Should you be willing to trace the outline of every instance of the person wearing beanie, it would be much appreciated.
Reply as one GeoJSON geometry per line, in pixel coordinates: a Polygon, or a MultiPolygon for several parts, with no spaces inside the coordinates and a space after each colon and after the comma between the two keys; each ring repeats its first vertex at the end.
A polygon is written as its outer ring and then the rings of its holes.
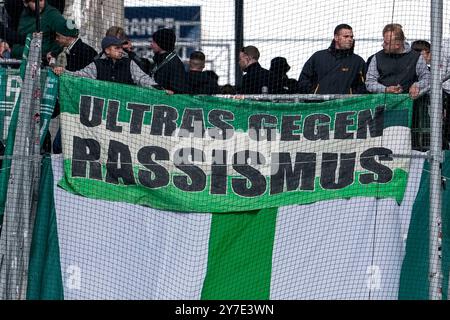
{"type": "Polygon", "coordinates": [[[171,29],[163,28],[165,29],[160,29],[155,32],[152,37],[156,44],[164,51],[172,52],[175,48],[176,36],[173,30],[171,29]]]}
{"type": "Polygon", "coordinates": [[[295,94],[297,91],[297,81],[294,79],[290,79],[287,75],[287,73],[291,68],[287,62],[286,58],[282,57],[276,57],[271,60],[271,65],[269,71],[270,72],[269,79],[269,89],[270,93],[275,94],[295,94]]]}
{"type": "Polygon", "coordinates": [[[328,49],[315,52],[307,61],[304,66],[299,77],[298,84],[299,93],[306,94],[361,94],[366,93],[365,83],[366,65],[364,60],[358,55],[354,54],[354,43],[352,27],[346,24],[340,24],[334,28],[334,37],[328,49]]]}
{"type": "Polygon", "coordinates": [[[23,5],[24,7],[20,17],[18,28],[18,34],[22,42],[13,45],[12,52],[12,58],[21,59],[26,37],[27,35],[36,31],[36,19],[35,11],[40,9],[40,27],[43,34],[42,41],[42,55],[46,61],[47,52],[56,52],[61,49],[55,39],[55,34],[56,26],[60,24],[65,23],[66,19],[62,15],[59,10],[47,3],[47,0],[39,0],[39,8],[36,8],[34,0],[23,0],[23,5]]]}
{"type": "Polygon", "coordinates": [[[124,41],[112,36],[107,36],[102,39],[101,45],[102,49],[105,53],[105,56],[95,60],[83,69],[73,72],[67,71],[61,67],[56,67],[52,70],[58,75],[64,72],[77,76],[78,76],[107,81],[149,87],[156,85],[156,82],[148,75],[143,72],[136,63],[127,57],[124,57],[123,47],[124,41]]]}
{"type": "Polygon", "coordinates": [[[176,37],[175,32],[171,29],[163,28],[165,29],[160,29],[153,33],[150,47],[154,53],[153,59],[155,63],[151,73],[155,80],[161,88],[177,93],[190,93],[189,84],[188,86],[187,75],[183,63],[174,50],[175,48],[176,37]]]}

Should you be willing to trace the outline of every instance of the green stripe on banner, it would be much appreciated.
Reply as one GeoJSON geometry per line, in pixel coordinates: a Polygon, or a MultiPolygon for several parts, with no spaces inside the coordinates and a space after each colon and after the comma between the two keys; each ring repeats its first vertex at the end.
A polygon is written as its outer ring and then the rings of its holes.
{"type": "Polygon", "coordinates": [[[202,291],[201,299],[205,300],[220,299],[269,299],[272,267],[272,258],[277,212],[275,207],[252,212],[235,214],[213,214],[211,225],[207,272],[202,291]]]}
{"type": "Polygon", "coordinates": [[[397,126],[406,126],[411,127],[411,123],[412,119],[409,115],[410,110],[404,109],[400,110],[387,110],[385,111],[384,120],[384,128],[392,127],[397,126]]]}
{"type": "Polygon", "coordinates": [[[429,227],[429,163],[425,161],[423,169],[421,180],[418,192],[415,200],[411,217],[406,246],[406,252],[401,271],[400,280],[399,299],[403,300],[416,299],[428,300],[428,253],[429,247],[428,243],[429,227]]]}
{"type": "MultiPolygon", "coordinates": [[[[399,299],[404,300],[425,300],[429,299],[429,280],[428,276],[429,258],[429,211],[430,207],[429,196],[430,168],[428,160],[424,165],[419,190],[416,197],[411,217],[406,248],[406,252],[402,267],[400,279],[399,299]]],[[[442,193],[442,208],[441,212],[442,218],[442,266],[443,282],[442,284],[443,300],[447,300],[450,263],[450,258],[449,254],[450,246],[450,239],[446,235],[450,235],[450,186],[448,182],[442,193]]],[[[443,162],[442,175],[448,179],[450,176],[450,161],[443,162]]],[[[445,151],[445,159],[450,158],[450,151],[445,151]]]]}
{"type": "MultiPolygon", "coordinates": [[[[280,193],[274,195],[270,194],[270,187],[267,187],[261,197],[245,198],[230,192],[226,196],[216,197],[212,196],[210,191],[211,177],[206,177],[206,190],[194,192],[190,197],[186,197],[187,193],[169,185],[165,190],[161,188],[150,191],[140,185],[124,185],[108,184],[98,180],[89,180],[90,188],[86,188],[86,179],[74,178],[70,182],[66,179],[59,180],[58,185],[67,191],[90,198],[102,200],[127,202],[164,210],[214,213],[237,212],[258,210],[263,208],[284,206],[294,204],[310,204],[325,199],[329,200],[361,196],[362,187],[367,194],[381,198],[393,196],[399,204],[402,201],[407,181],[408,173],[400,169],[395,169],[390,184],[371,184],[365,185],[358,182],[360,176],[367,172],[354,172],[354,183],[340,190],[326,190],[321,186],[319,177],[315,179],[314,191],[300,192],[293,191],[280,193]],[[398,186],[393,189],[393,185],[398,186]],[[169,194],[170,198],[165,195],[169,194]]],[[[72,171],[72,161],[67,159],[64,162],[66,176],[70,176],[72,171]]],[[[134,176],[139,177],[139,167],[133,167],[134,176]]],[[[232,190],[232,183],[230,178],[227,182],[228,190],[232,190]]],[[[106,175],[106,167],[102,166],[103,177],[106,175]]],[[[270,186],[270,177],[267,177],[267,185],[270,186]]],[[[170,178],[171,182],[176,175],[172,174],[170,178]]]]}
{"type": "Polygon", "coordinates": [[[27,299],[35,300],[40,299],[50,300],[63,299],[63,290],[61,269],[60,262],[60,255],[57,231],[56,213],[54,202],[54,194],[53,190],[54,186],[51,159],[50,157],[43,157],[40,186],[40,194],[35,222],[30,256],[27,295],[27,299]]]}

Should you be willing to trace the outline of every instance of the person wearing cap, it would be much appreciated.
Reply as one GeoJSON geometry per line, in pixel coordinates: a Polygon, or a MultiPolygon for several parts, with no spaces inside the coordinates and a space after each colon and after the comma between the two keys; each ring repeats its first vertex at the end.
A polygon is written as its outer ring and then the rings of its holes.
{"type": "Polygon", "coordinates": [[[56,67],[52,70],[58,75],[65,72],[73,75],[95,79],[127,84],[134,84],[145,87],[152,87],[157,83],[148,75],[143,72],[135,62],[128,58],[123,56],[124,52],[122,47],[125,42],[113,36],[107,36],[102,39],[101,46],[106,56],[98,59],[97,59],[81,70],[73,72],[67,71],[61,67],[56,67]]]}
{"type": "Polygon", "coordinates": [[[64,67],[69,71],[77,71],[82,69],[94,61],[94,58],[98,53],[90,46],[82,41],[79,37],[79,32],[74,21],[69,19],[63,22],[58,23],[55,27],[56,36],[55,41],[62,47],[62,51],[58,52],[52,52],[47,55],[49,62],[52,58],[56,58],[56,65],[64,67]]]}
{"type": "MultiPolygon", "coordinates": [[[[51,52],[46,55],[50,66],[54,67],[57,66],[64,67],[66,70],[74,72],[82,69],[94,61],[94,58],[98,53],[90,46],[86,44],[78,37],[79,32],[74,21],[72,20],[67,20],[63,23],[61,22],[55,26],[56,38],[56,42],[62,47],[62,51],[58,52],[51,52]]],[[[61,137],[61,133],[59,129],[53,142],[53,153],[57,154],[62,152],[61,137]]],[[[59,106],[59,100],[57,100],[52,118],[54,118],[60,113],[59,106]]]]}
{"type": "Polygon", "coordinates": [[[282,57],[274,57],[271,61],[269,80],[269,89],[270,93],[275,94],[295,94],[297,91],[297,81],[294,79],[290,79],[287,75],[287,73],[291,68],[287,62],[286,58],[282,57]]]}
{"type": "Polygon", "coordinates": [[[176,35],[172,29],[162,28],[153,33],[150,47],[154,53],[153,59],[155,63],[151,73],[158,85],[164,89],[177,93],[190,93],[189,85],[188,84],[186,71],[182,62],[174,50],[175,49],[176,35]]]}
{"type": "Polygon", "coordinates": [[[366,63],[359,55],[354,54],[354,37],[352,27],[346,24],[340,24],[334,28],[334,37],[328,49],[317,51],[310,57],[304,65],[298,80],[299,93],[308,94],[361,94],[367,92],[365,86],[366,63]]]}
{"type": "MultiPolygon", "coordinates": [[[[55,39],[55,34],[56,24],[65,23],[66,19],[62,15],[58,9],[48,4],[46,0],[39,0],[39,8],[36,10],[40,10],[40,30],[43,34],[42,39],[42,55],[45,59],[48,52],[55,52],[59,50],[59,46],[55,39]]],[[[35,15],[36,8],[34,0],[23,0],[24,8],[19,21],[18,30],[18,34],[22,40],[21,42],[13,45],[12,52],[12,58],[21,59],[27,34],[36,32],[36,13],[35,15]]]]}
{"type": "MultiPolygon", "coordinates": [[[[145,73],[149,74],[151,71],[152,63],[148,59],[138,56],[134,50],[132,43],[130,39],[126,34],[124,29],[119,26],[111,26],[106,32],[105,36],[114,36],[124,41],[123,49],[126,55],[138,65],[145,73]]],[[[100,58],[101,54],[96,57],[96,58],[100,58]]]]}

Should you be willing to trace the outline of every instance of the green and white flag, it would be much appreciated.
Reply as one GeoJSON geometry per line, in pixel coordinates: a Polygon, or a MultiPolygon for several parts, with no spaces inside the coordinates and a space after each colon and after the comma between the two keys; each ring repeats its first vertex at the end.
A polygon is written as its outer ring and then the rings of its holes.
{"type": "Polygon", "coordinates": [[[19,70],[17,69],[12,69],[0,68],[0,127],[1,141],[5,146],[7,138],[9,126],[14,106],[16,105],[19,98],[22,81],[19,70]]]}
{"type": "MultiPolygon", "coordinates": [[[[62,156],[53,156],[53,176],[49,161],[44,162],[40,198],[30,263],[28,298],[36,299],[230,299],[428,299],[428,245],[427,216],[429,169],[422,159],[411,159],[408,183],[403,201],[399,206],[395,200],[361,197],[344,200],[323,201],[308,205],[296,205],[231,214],[193,213],[181,213],[166,211],[125,203],[91,199],[73,194],[57,187],[57,181],[64,175],[62,156]]],[[[450,205],[450,188],[445,188],[443,198],[443,271],[449,268],[448,241],[450,205]]],[[[444,272],[442,299],[446,299],[448,274],[444,272]]],[[[443,164],[443,175],[450,176],[450,161],[443,164]]]]}
{"type": "Polygon", "coordinates": [[[63,76],[61,80],[63,155],[52,157],[52,171],[48,160],[44,162],[41,190],[30,264],[28,297],[34,299],[318,299],[376,299],[423,298],[427,284],[423,276],[427,264],[424,244],[427,234],[420,231],[427,191],[427,173],[422,159],[393,156],[410,154],[410,129],[411,99],[402,95],[361,97],[324,103],[298,104],[279,104],[232,101],[210,97],[169,96],[162,92],[128,86],[63,76]],[[264,167],[272,163],[274,153],[283,154],[285,164],[281,189],[276,170],[264,167]],[[210,158],[214,150],[228,150],[229,154],[221,167],[210,158]],[[300,166],[311,163],[316,155],[312,191],[306,188],[311,182],[310,172],[300,166]],[[245,161],[234,163],[232,155],[243,151],[245,161]],[[308,161],[295,161],[297,155],[314,154],[308,161]],[[186,151],[189,163],[177,163],[176,156],[183,156],[186,151]],[[366,157],[362,155],[373,149],[384,151],[366,157]],[[205,185],[205,190],[185,190],[199,185],[205,185]],[[190,149],[200,150],[205,154],[199,157],[190,149]],[[240,194],[256,190],[262,194],[240,194]],[[253,152],[256,158],[245,157],[253,152]],[[265,185],[264,193],[257,186],[265,185]]]}
{"type": "MultiPolygon", "coordinates": [[[[19,71],[0,68],[0,100],[3,103],[0,118],[0,130],[2,142],[5,146],[5,156],[12,156],[14,146],[18,116],[21,109],[21,87],[27,64],[28,55],[31,38],[28,34],[21,64],[19,71]]],[[[58,78],[51,69],[47,68],[41,73],[41,88],[40,92],[41,96],[40,115],[35,115],[36,119],[40,121],[40,144],[43,145],[45,137],[48,131],[51,118],[56,102],[58,91],[58,78]]],[[[0,173],[0,225],[3,218],[3,214],[6,201],[8,183],[10,175],[11,159],[4,159],[2,163],[2,169],[0,173]]]]}
{"type": "Polygon", "coordinates": [[[394,155],[409,155],[411,151],[410,132],[412,101],[407,95],[370,95],[320,103],[270,103],[232,100],[213,97],[195,97],[184,95],[168,95],[161,91],[63,75],[60,80],[61,118],[65,175],[60,184],[64,189],[90,198],[125,202],[166,210],[189,212],[235,212],[311,203],[318,201],[356,197],[395,198],[400,204],[404,194],[408,175],[409,157],[394,157],[394,155]]]}

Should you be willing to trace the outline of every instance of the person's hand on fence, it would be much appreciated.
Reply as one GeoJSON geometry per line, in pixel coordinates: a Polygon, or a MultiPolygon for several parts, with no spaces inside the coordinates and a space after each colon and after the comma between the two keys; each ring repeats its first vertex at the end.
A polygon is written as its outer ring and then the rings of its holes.
{"type": "Polygon", "coordinates": [[[420,90],[419,91],[419,87],[416,82],[415,84],[412,85],[409,90],[409,94],[411,98],[416,99],[414,98],[418,97],[420,90]]]}
{"type": "Polygon", "coordinates": [[[64,73],[65,69],[62,67],[56,67],[52,68],[53,72],[57,75],[59,76],[60,75],[63,73],[64,73]]]}
{"type": "Polygon", "coordinates": [[[165,90],[166,94],[171,95],[175,94],[174,93],[174,91],[168,90],[167,89],[165,90]]]}
{"type": "Polygon", "coordinates": [[[397,94],[402,93],[403,90],[400,84],[399,84],[395,86],[390,86],[386,87],[385,92],[388,93],[393,93],[397,94]]]}
{"type": "Polygon", "coordinates": [[[10,58],[10,54],[11,50],[7,42],[3,41],[1,42],[0,43],[0,57],[5,59],[10,58]]]}

